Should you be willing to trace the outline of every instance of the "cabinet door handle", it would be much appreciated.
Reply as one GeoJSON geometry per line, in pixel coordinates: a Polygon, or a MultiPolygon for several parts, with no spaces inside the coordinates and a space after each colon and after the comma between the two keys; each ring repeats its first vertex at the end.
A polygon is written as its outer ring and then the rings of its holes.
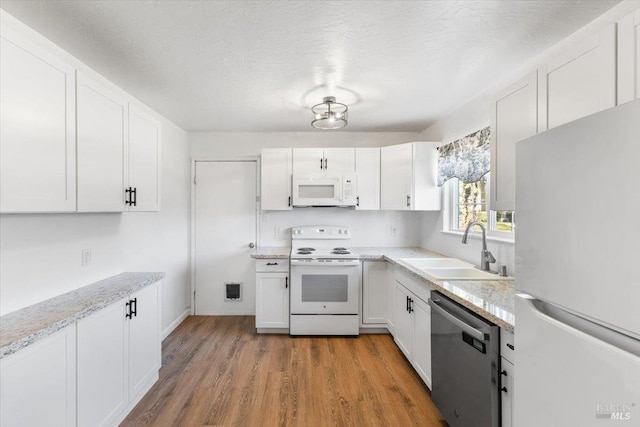
{"type": "Polygon", "coordinates": [[[514,345],[510,344],[506,344],[509,349],[514,350],[515,350],[514,345]]]}
{"type": "Polygon", "coordinates": [[[356,206],[359,207],[359,196],[357,196],[356,199],[356,206]]]}
{"type": "Polygon", "coordinates": [[[508,392],[508,391],[507,387],[502,386],[500,390],[503,392],[506,392],[504,393],[508,392]]]}
{"type": "Polygon", "coordinates": [[[508,374],[506,370],[502,370],[501,373],[501,375],[506,376],[508,376],[508,374]]]}
{"type": "Polygon", "coordinates": [[[320,168],[323,169],[323,160],[321,157],[320,162],[320,168]]]}
{"type": "Polygon", "coordinates": [[[130,304],[131,309],[131,313],[132,317],[137,317],[137,298],[133,298],[135,299],[131,300],[131,306],[130,304]]]}
{"type": "Polygon", "coordinates": [[[133,204],[132,197],[133,192],[132,187],[127,187],[129,188],[125,189],[125,204],[127,205],[131,205],[133,204]]]}
{"type": "Polygon", "coordinates": [[[125,308],[126,306],[125,313],[125,318],[130,319],[132,318],[131,305],[131,300],[127,302],[126,301],[125,308]]]}
{"type": "Polygon", "coordinates": [[[413,301],[410,297],[409,300],[409,313],[411,313],[415,310],[412,307],[413,301]]]}
{"type": "Polygon", "coordinates": [[[407,195],[407,207],[411,207],[411,196],[407,195]]]}
{"type": "Polygon", "coordinates": [[[327,170],[328,168],[328,161],[326,157],[324,160],[324,169],[327,170]]]}
{"type": "Polygon", "coordinates": [[[410,297],[406,296],[406,310],[408,313],[409,309],[409,298],[410,297]]]}
{"type": "Polygon", "coordinates": [[[285,288],[288,288],[288,277],[285,277],[285,288]]]}
{"type": "Polygon", "coordinates": [[[288,199],[288,206],[291,207],[291,196],[289,196],[288,199]]]}
{"type": "Polygon", "coordinates": [[[276,262],[271,263],[273,262],[269,262],[265,265],[270,266],[274,266],[279,264],[276,262]]]}

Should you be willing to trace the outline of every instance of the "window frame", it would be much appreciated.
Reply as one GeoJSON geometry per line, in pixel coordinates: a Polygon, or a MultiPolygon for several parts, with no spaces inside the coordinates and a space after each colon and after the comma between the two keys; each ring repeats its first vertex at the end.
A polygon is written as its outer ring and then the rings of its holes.
{"type": "MultiPolygon", "coordinates": [[[[452,178],[443,185],[443,205],[444,209],[443,216],[443,226],[442,233],[462,236],[465,231],[457,228],[458,220],[458,184],[459,180],[456,178],[452,178]]],[[[490,175],[487,174],[486,188],[488,213],[487,218],[488,222],[487,233],[487,239],[497,241],[508,243],[515,243],[516,227],[514,223],[513,231],[501,231],[496,229],[496,220],[497,216],[496,211],[490,209],[489,203],[490,197],[490,175]]],[[[470,236],[480,238],[481,232],[478,227],[474,227],[470,232],[470,236]]]]}

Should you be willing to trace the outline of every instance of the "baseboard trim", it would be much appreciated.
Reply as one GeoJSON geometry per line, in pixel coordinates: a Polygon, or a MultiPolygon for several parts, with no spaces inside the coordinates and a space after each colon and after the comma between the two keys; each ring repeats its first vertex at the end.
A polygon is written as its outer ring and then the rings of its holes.
{"type": "Polygon", "coordinates": [[[164,340],[169,334],[191,314],[191,310],[192,309],[188,308],[166,328],[162,331],[162,332],[161,340],[164,340]]]}

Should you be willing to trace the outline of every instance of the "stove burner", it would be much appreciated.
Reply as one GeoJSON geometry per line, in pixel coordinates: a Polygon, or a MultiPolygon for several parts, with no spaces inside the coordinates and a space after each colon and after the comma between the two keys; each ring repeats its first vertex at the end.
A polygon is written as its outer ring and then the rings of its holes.
{"type": "Polygon", "coordinates": [[[340,255],[345,255],[350,254],[350,252],[346,250],[335,250],[330,253],[340,255]]]}
{"type": "Polygon", "coordinates": [[[299,251],[295,254],[301,255],[305,255],[312,254],[312,252],[310,251],[299,251]]]}
{"type": "Polygon", "coordinates": [[[341,247],[337,247],[332,250],[336,251],[347,251],[347,248],[341,247]]]}
{"type": "Polygon", "coordinates": [[[308,247],[304,247],[302,248],[298,248],[298,251],[303,251],[305,252],[310,251],[314,251],[317,249],[308,247]]]}

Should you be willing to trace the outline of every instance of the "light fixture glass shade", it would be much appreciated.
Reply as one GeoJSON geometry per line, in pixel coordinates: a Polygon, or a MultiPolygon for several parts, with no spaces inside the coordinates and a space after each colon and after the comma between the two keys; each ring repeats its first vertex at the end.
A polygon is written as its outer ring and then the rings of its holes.
{"type": "Polygon", "coordinates": [[[323,102],[312,107],[312,111],[314,118],[311,124],[314,128],[326,130],[337,129],[344,127],[348,124],[348,109],[347,105],[341,103],[337,103],[335,97],[330,96],[323,98],[323,102]]]}

